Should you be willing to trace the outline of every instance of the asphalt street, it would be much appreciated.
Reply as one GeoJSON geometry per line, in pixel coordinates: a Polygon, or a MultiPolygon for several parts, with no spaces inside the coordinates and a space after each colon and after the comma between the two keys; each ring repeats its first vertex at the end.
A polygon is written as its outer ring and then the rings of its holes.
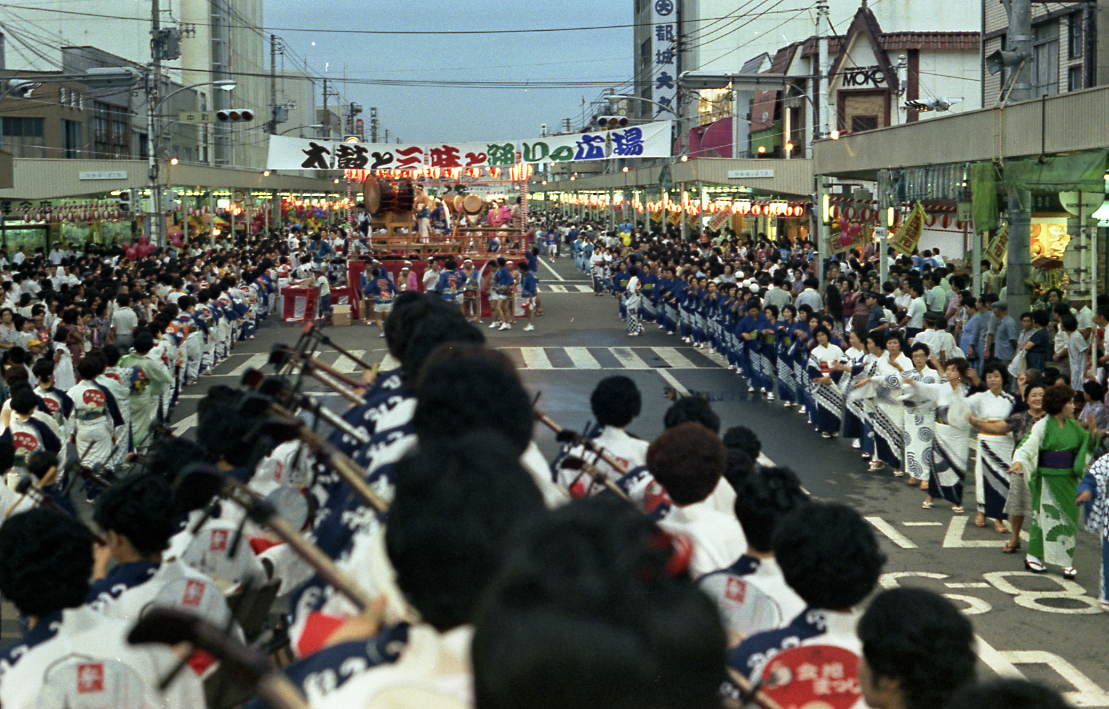
{"type": "MultiPolygon", "coordinates": [[[[1077,554],[1078,580],[1066,582],[1057,571],[1036,577],[1022,569],[1022,555],[1002,555],[1003,534],[972,525],[973,513],[955,516],[942,504],[928,511],[921,508],[922,495],[899,478],[871,472],[846,440],[824,440],[796,412],[775,402],[749,399],[744,381],[712,357],[649,324],[643,337],[627,338],[613,298],[593,296],[587,278],[566,258],[540,267],[543,316],[537,317],[535,332],[484,330],[490,346],[503,349],[518,363],[525,384],[539,397],[537,406],[564,427],[580,430],[590,417],[588,396],[599,379],[617,372],[630,376],[643,392],[644,411],[629,429],[646,440],[661,433],[666,388],[708,394],[725,427],[744,424],[758,433],[768,462],[795,470],[812,496],[849,503],[873,524],[888,558],[882,586],[913,585],[932,589],[952,599],[969,614],[978,632],[983,672],[1025,676],[1059,688],[1074,706],[1109,707],[1109,615],[1099,611],[1096,604],[1100,551],[1093,536],[1082,533],[1077,554]]],[[[263,367],[272,344],[297,340],[299,329],[268,321],[254,340],[241,343],[215,373],[186,390],[173,420],[177,433],[194,434],[196,405],[209,385],[235,384],[249,367],[263,367]]],[[[386,350],[376,328],[355,322],[352,326],[326,328],[335,343],[370,361],[380,361],[386,350]]],[[[549,457],[556,446],[551,432],[537,425],[535,438],[549,457]]],[[[354,373],[355,366],[333,350],[323,350],[322,359],[354,373]]],[[[337,410],[346,403],[330,394],[324,398],[337,410]]],[[[967,487],[968,508],[973,510],[974,491],[967,487]]]]}

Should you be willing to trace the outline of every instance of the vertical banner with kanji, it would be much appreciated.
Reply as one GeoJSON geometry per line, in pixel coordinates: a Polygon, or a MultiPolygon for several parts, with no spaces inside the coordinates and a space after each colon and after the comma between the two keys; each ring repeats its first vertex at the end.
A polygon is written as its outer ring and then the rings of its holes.
{"type": "Polygon", "coordinates": [[[1001,268],[1007,262],[1007,254],[1009,230],[1009,225],[1005,224],[1000,228],[995,236],[986,249],[984,256],[995,268],[1001,268]]]}
{"type": "Polygon", "coordinates": [[[726,222],[730,220],[734,213],[731,205],[717,211],[709,221],[707,227],[712,230],[718,230],[726,222]]]}
{"type": "Polygon", "coordinates": [[[653,114],[656,118],[676,109],[675,100],[677,92],[677,78],[680,72],[679,62],[680,56],[677,50],[678,28],[678,9],[676,0],[647,0],[653,2],[652,17],[652,48],[652,72],[650,77],[652,89],[651,100],[655,102],[653,114]]]}
{"type": "Polygon", "coordinates": [[[910,213],[892,239],[887,244],[903,255],[911,255],[920,239],[924,228],[926,213],[922,205],[918,202],[913,207],[910,213]]]}

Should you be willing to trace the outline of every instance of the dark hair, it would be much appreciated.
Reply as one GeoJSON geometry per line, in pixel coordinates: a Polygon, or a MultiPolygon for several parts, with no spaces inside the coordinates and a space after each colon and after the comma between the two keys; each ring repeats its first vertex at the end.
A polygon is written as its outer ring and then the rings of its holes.
{"type": "Polygon", "coordinates": [[[82,380],[91,380],[105,371],[105,361],[101,356],[97,356],[90,353],[83,356],[78,360],[76,369],[82,380]]]}
{"type": "Polygon", "coordinates": [[[41,619],[62,609],[79,607],[85,603],[93,568],[93,536],[89,529],[73,518],[51,509],[39,508],[11,516],[0,528],[0,593],[14,604],[21,613],[41,619]]]}
{"type": "Polygon", "coordinates": [[[11,385],[10,392],[10,406],[13,412],[22,415],[30,415],[37,409],[39,402],[38,398],[34,393],[30,385],[24,381],[20,381],[11,385]]]}
{"type": "Polygon", "coordinates": [[[761,450],[761,442],[756,434],[750,428],[743,426],[733,426],[726,430],[722,438],[725,447],[731,449],[738,449],[742,451],[750,457],[752,461],[757,461],[761,450]]]}
{"type": "Polygon", "coordinates": [[[802,489],[800,481],[796,474],[788,468],[768,467],[752,472],[736,488],[735,514],[743,529],[749,546],[757,551],[766,553],[771,551],[773,535],[779,520],[808,502],[808,497],[802,489]]]}
{"type": "Polygon", "coordinates": [[[679,425],[691,422],[699,423],[718,434],[720,427],[720,418],[712,409],[708,401],[700,397],[687,396],[677,399],[665,412],[663,422],[665,428],[672,428],[679,425]]]}
{"type": "Polygon", "coordinates": [[[997,361],[993,361],[986,364],[983,369],[981,376],[982,381],[985,382],[987,375],[993,372],[999,373],[1002,378],[1002,385],[1003,387],[1007,386],[1010,377],[1005,364],[997,361]]]}
{"type": "Polygon", "coordinates": [[[499,431],[519,457],[529,445],[533,426],[533,416],[530,397],[520,382],[511,360],[499,350],[490,350],[478,345],[452,343],[443,345],[430,356],[416,386],[417,405],[412,418],[412,424],[421,441],[447,441],[479,427],[499,431]]]}
{"type": "Polygon", "coordinates": [[[411,386],[417,381],[422,366],[433,350],[446,343],[465,343],[479,345],[484,343],[484,334],[465,319],[458,308],[449,305],[443,300],[430,300],[432,304],[422,318],[414,325],[400,358],[402,379],[411,386]]]}
{"type": "Polygon", "coordinates": [[[995,679],[981,684],[969,684],[956,693],[946,705],[946,709],[1072,709],[1056,689],[1022,679],[995,679]]]}
{"type": "Polygon", "coordinates": [[[1071,387],[1063,383],[1059,383],[1045,388],[1043,400],[1043,407],[1045,412],[1050,415],[1057,415],[1061,413],[1065,407],[1067,403],[1073,401],[1075,392],[1071,387]]]}
{"type": "Polygon", "coordinates": [[[974,682],[976,660],[974,631],[971,624],[950,601],[932,591],[916,588],[896,588],[881,592],[872,600],[856,626],[864,657],[872,672],[872,683],[878,676],[898,680],[904,706],[908,709],[931,709],[944,706],[954,692],[974,682]]]}
{"type": "Polygon", "coordinates": [[[476,619],[472,648],[476,709],[637,709],[713,709],[719,705],[717,693],[723,676],[726,637],[714,602],[697,589],[676,554],[670,536],[662,533],[649,519],[618,500],[598,497],[576,502],[542,516],[526,533],[498,583],[491,589],[476,619]]]}
{"type": "Polygon", "coordinates": [[[176,520],[169,514],[173,506],[173,495],[169,483],[160,476],[146,474],[127,478],[106,489],[98,496],[93,514],[94,521],[105,531],[113,531],[127,539],[141,556],[150,557],[169,548],[169,540],[176,530],[176,520]]]}
{"type": "Polygon", "coordinates": [[[642,404],[641,395],[633,380],[626,376],[616,375],[601,380],[591,394],[590,402],[592,411],[599,425],[606,426],[625,427],[640,414],[642,404]]]}
{"type": "Polygon", "coordinates": [[[667,429],[650,444],[647,453],[647,466],[651,473],[677,505],[688,505],[703,501],[712,493],[724,472],[726,461],[725,446],[716,434],[700,424],[691,422],[667,429]]]}
{"type": "Polygon", "coordinates": [[[1075,332],[1078,328],[1078,322],[1076,317],[1072,314],[1061,315],[1060,324],[1063,329],[1068,332],[1075,332]]]}
{"type": "Polygon", "coordinates": [[[483,592],[499,572],[518,522],[543,512],[543,499],[533,480],[520,464],[518,455],[496,430],[476,430],[455,440],[441,440],[430,446],[421,441],[419,451],[401,460],[395,468],[395,492],[385,533],[385,546],[396,573],[396,583],[424,620],[441,632],[471,622],[483,592]]]}
{"type": "Polygon", "coordinates": [[[854,509],[838,503],[813,502],[780,520],[772,542],[775,555],[788,585],[812,608],[831,610],[845,609],[860,603],[875,588],[885,560],[870,525],[854,509]]]}
{"type": "Polygon", "coordinates": [[[1083,391],[1089,396],[1091,400],[1100,402],[1105,398],[1106,390],[1102,384],[1095,380],[1089,380],[1083,383],[1083,391]]]}

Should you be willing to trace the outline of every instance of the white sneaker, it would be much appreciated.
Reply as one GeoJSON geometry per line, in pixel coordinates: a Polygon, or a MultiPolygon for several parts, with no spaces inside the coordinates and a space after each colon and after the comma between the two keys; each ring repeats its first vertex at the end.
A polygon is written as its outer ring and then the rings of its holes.
{"type": "Polygon", "coordinates": [[[490,329],[495,329],[499,327],[502,323],[493,321],[490,325],[490,329]]]}
{"type": "Polygon", "coordinates": [[[504,323],[500,325],[499,330],[504,331],[502,330],[507,330],[511,328],[511,325],[507,323],[504,323]]]}
{"type": "Polygon", "coordinates": [[[378,337],[381,338],[383,338],[387,335],[383,332],[381,332],[378,337]]]}
{"type": "Polygon", "coordinates": [[[523,328],[524,331],[533,331],[535,330],[534,325],[530,324],[523,328]]]}
{"type": "Polygon", "coordinates": [[[852,442],[851,447],[854,449],[859,449],[861,448],[861,444],[859,439],[854,439],[852,442]]]}

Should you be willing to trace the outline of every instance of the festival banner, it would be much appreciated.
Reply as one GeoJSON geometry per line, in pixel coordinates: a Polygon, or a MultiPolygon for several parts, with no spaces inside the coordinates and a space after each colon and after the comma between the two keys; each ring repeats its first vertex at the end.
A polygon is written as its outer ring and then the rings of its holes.
{"type": "Polygon", "coordinates": [[[658,121],[614,130],[545,137],[538,139],[440,144],[349,143],[339,140],[307,139],[290,136],[269,136],[267,170],[362,170],[444,168],[509,167],[521,163],[549,163],[630,158],[652,158],[669,157],[671,153],[671,121],[658,121]]]}
{"type": "Polygon", "coordinates": [[[923,231],[925,220],[927,216],[925,210],[921,204],[917,202],[893,238],[887,243],[903,255],[911,255],[918,243],[923,231]]]}
{"type": "MultiPolygon", "coordinates": [[[[1001,268],[1007,262],[1007,245],[1009,233],[1009,225],[1005,223],[998,231],[996,235],[989,244],[983,256],[996,268],[1001,268]]],[[[975,238],[981,238],[979,235],[975,238]]]]}
{"type": "Polygon", "coordinates": [[[856,248],[863,249],[873,236],[872,228],[856,223],[848,223],[845,218],[840,224],[840,233],[831,237],[831,253],[836,254],[846,252],[856,248]]]}
{"type": "Polygon", "coordinates": [[[730,205],[716,212],[714,216],[708,222],[707,227],[712,230],[718,230],[726,221],[730,220],[733,215],[733,211],[730,205]]]}

